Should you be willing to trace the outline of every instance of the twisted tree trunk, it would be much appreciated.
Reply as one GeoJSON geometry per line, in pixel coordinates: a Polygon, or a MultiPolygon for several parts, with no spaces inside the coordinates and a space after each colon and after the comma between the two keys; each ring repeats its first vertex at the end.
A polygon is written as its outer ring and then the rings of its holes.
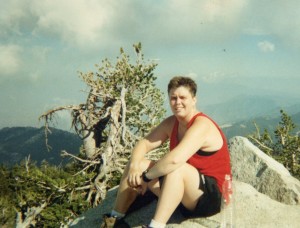
{"type": "Polygon", "coordinates": [[[47,203],[45,202],[38,207],[33,207],[27,210],[25,219],[22,218],[22,214],[21,212],[17,212],[16,224],[16,228],[26,228],[31,226],[29,225],[34,225],[36,216],[41,213],[41,212],[47,205],[47,203]]]}
{"type": "MultiPolygon", "coordinates": [[[[95,179],[94,184],[97,190],[98,190],[95,199],[94,204],[97,205],[98,201],[105,198],[106,194],[107,183],[108,179],[104,177],[106,177],[115,170],[116,159],[118,158],[117,151],[122,150],[122,145],[120,144],[122,136],[122,130],[125,126],[121,125],[119,120],[121,115],[122,110],[126,110],[124,101],[126,90],[124,87],[122,90],[120,99],[117,100],[112,107],[110,113],[110,120],[108,128],[109,132],[105,147],[101,154],[101,164],[99,170],[98,175],[95,179]]],[[[124,120],[124,111],[122,114],[124,120]]]]}

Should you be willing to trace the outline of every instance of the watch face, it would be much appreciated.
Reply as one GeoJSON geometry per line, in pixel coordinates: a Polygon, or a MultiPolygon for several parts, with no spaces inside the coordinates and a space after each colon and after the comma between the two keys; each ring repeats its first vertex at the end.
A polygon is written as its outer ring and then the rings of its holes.
{"type": "Polygon", "coordinates": [[[143,172],[142,177],[143,181],[145,182],[149,182],[152,180],[150,179],[146,176],[146,173],[149,171],[147,170],[143,172]]]}

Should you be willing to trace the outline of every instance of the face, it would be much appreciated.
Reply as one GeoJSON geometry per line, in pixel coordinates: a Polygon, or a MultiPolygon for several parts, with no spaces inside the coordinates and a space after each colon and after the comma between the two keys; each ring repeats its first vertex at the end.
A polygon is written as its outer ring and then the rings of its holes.
{"type": "Polygon", "coordinates": [[[169,100],[171,109],[174,115],[178,117],[185,117],[191,113],[193,111],[194,111],[196,104],[196,97],[193,97],[188,88],[181,86],[177,88],[171,90],[169,94],[169,100]]]}

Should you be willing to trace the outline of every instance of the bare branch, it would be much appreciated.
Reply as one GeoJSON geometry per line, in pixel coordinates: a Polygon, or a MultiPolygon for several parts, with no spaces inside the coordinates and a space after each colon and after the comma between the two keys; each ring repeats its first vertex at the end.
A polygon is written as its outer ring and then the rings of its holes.
{"type": "Polygon", "coordinates": [[[45,202],[38,207],[32,207],[27,210],[26,214],[26,218],[23,220],[21,212],[17,212],[16,224],[16,228],[21,228],[28,227],[35,221],[35,217],[40,214],[43,209],[47,206],[47,203],[45,202]]]}
{"type": "Polygon", "coordinates": [[[49,110],[43,114],[39,117],[39,122],[42,119],[48,120],[48,117],[50,117],[55,113],[59,111],[66,110],[80,110],[84,104],[79,104],[81,105],[74,105],[60,106],[53,109],[49,110]]]}
{"type": "Polygon", "coordinates": [[[68,151],[63,150],[61,153],[61,156],[69,156],[75,159],[84,163],[98,164],[101,162],[97,161],[91,160],[82,159],[74,155],[67,152],[68,151]]]}
{"type": "Polygon", "coordinates": [[[86,170],[95,165],[96,164],[90,163],[92,164],[89,164],[81,170],[72,176],[76,176],[79,175],[79,174],[84,172],[86,170]]]}
{"type": "Polygon", "coordinates": [[[25,157],[25,164],[26,172],[29,173],[29,168],[30,158],[30,154],[27,156],[29,157],[25,157]]]}
{"type": "Polygon", "coordinates": [[[125,97],[127,89],[123,86],[122,88],[120,100],[121,100],[122,114],[122,138],[123,142],[125,141],[126,125],[125,121],[126,119],[126,113],[127,109],[126,106],[125,97]]]}
{"type": "Polygon", "coordinates": [[[40,120],[44,119],[45,137],[45,144],[48,151],[49,151],[53,148],[49,145],[48,140],[48,133],[51,133],[51,131],[49,127],[49,122],[51,122],[54,114],[59,111],[66,110],[70,110],[74,111],[75,110],[79,110],[81,109],[83,105],[81,104],[79,105],[72,105],[62,106],[49,110],[43,114],[39,117],[39,121],[42,121],[40,120]]]}
{"type": "Polygon", "coordinates": [[[88,186],[78,187],[74,189],[77,191],[78,191],[90,189],[92,185],[86,185],[88,186]]]}
{"type": "MultiPolygon", "coordinates": [[[[49,125],[52,120],[54,114],[59,111],[67,110],[71,111],[72,122],[72,126],[83,141],[83,146],[84,158],[79,157],[62,150],[61,154],[82,163],[82,168],[75,175],[80,174],[92,169],[97,172],[91,179],[89,185],[75,189],[85,191],[87,197],[87,201],[95,205],[106,196],[107,183],[113,172],[122,172],[128,160],[129,155],[136,141],[145,135],[150,129],[163,115],[163,102],[162,95],[159,90],[155,88],[155,78],[153,72],[157,64],[152,63],[145,64],[141,50],[141,43],[134,47],[137,52],[137,60],[134,65],[130,61],[129,56],[122,52],[120,57],[114,65],[106,59],[102,62],[102,66],[97,66],[97,72],[80,73],[80,76],[87,85],[86,96],[86,102],[82,104],[57,107],[44,113],[39,119],[45,120],[45,135],[50,132],[49,125]]],[[[160,156],[161,151],[153,151],[153,157],[160,156]]],[[[64,187],[53,186],[57,189],[64,190],[64,187]]]]}
{"type": "Polygon", "coordinates": [[[259,140],[250,135],[249,134],[249,138],[250,138],[254,141],[261,147],[265,149],[269,152],[272,152],[273,150],[273,149],[260,142],[259,140]]]}

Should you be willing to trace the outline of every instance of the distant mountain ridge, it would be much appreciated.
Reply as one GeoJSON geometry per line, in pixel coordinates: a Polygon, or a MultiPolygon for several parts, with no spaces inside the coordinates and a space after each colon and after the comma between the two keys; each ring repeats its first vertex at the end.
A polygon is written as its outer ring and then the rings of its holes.
{"type": "Polygon", "coordinates": [[[266,117],[272,117],[280,115],[280,109],[282,109],[290,115],[300,112],[300,103],[293,101],[289,101],[283,100],[269,96],[263,96],[255,95],[251,96],[247,95],[242,95],[221,103],[212,105],[207,105],[202,108],[204,112],[210,116],[220,124],[230,124],[255,118],[266,117]]]}
{"type": "MultiPolygon", "coordinates": [[[[49,138],[48,143],[53,149],[48,153],[45,142],[44,128],[24,127],[7,127],[0,130],[0,164],[5,164],[12,165],[18,163],[30,154],[31,159],[39,163],[43,160],[47,160],[51,164],[57,165],[68,160],[64,159],[60,156],[61,150],[65,150],[73,154],[78,154],[82,141],[76,134],[55,128],[51,128],[52,134],[49,134],[49,138]]],[[[236,99],[236,103],[232,104],[226,103],[205,108],[204,112],[213,118],[220,126],[228,139],[234,136],[245,136],[255,132],[254,121],[259,126],[261,131],[267,128],[271,134],[279,123],[280,119],[280,109],[282,109],[290,116],[297,127],[296,131],[300,131],[300,104],[296,104],[283,106],[265,97],[259,101],[258,97],[245,100],[241,97],[240,99],[236,99]]]]}
{"type": "MultiPolygon", "coordinates": [[[[267,129],[272,135],[275,129],[277,125],[278,126],[281,119],[280,114],[278,109],[278,113],[277,116],[273,114],[273,117],[269,116],[263,116],[251,118],[247,120],[241,121],[231,124],[229,124],[221,125],[222,130],[228,139],[229,139],[235,136],[242,136],[246,137],[250,134],[255,132],[256,131],[254,123],[255,122],[259,128],[261,133],[262,133],[264,129],[267,129]]],[[[300,131],[300,112],[299,112],[295,114],[291,115],[287,112],[287,114],[291,117],[293,122],[296,126],[295,133],[300,131]]]]}
{"type": "Polygon", "coordinates": [[[62,158],[60,154],[63,149],[73,154],[78,154],[80,147],[82,143],[81,139],[76,135],[72,133],[54,128],[50,128],[52,133],[48,135],[48,143],[52,148],[49,152],[46,147],[45,140],[44,128],[24,127],[9,127],[0,129],[0,155],[1,157],[0,164],[12,165],[18,163],[26,157],[30,156],[31,160],[35,161],[39,163],[44,160],[45,160],[51,164],[56,165],[67,162],[67,160],[62,158]]]}

